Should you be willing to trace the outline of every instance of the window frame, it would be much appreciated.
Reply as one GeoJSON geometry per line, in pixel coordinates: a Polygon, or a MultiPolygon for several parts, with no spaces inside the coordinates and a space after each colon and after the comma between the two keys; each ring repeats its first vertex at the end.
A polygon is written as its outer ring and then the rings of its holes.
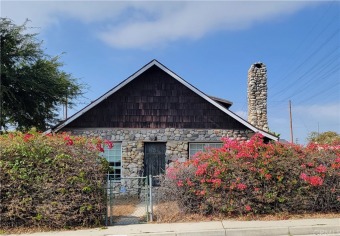
{"type": "Polygon", "coordinates": [[[108,180],[115,182],[120,182],[122,178],[122,160],[122,142],[113,142],[113,146],[110,150],[106,145],[104,148],[104,152],[100,155],[107,160],[109,164],[109,167],[112,168],[113,174],[109,173],[111,172],[109,170],[107,174],[108,176],[108,180]],[[110,158],[116,159],[114,158],[118,156],[118,155],[112,154],[111,156],[110,153],[115,151],[119,151],[119,159],[118,161],[114,161],[110,162],[110,158]],[[120,169],[120,173],[118,174],[114,173],[116,169],[120,169]],[[116,145],[119,144],[120,148],[119,150],[115,150],[114,148],[118,146],[116,145]],[[113,163],[119,163],[120,161],[120,165],[119,166],[113,165],[110,164],[113,163]],[[109,151],[107,153],[109,154],[105,155],[105,151],[109,151]]]}
{"type": "Polygon", "coordinates": [[[208,147],[217,148],[221,148],[223,146],[223,142],[190,142],[189,145],[188,153],[189,155],[189,159],[193,158],[191,157],[193,156],[198,152],[202,151],[206,151],[207,146],[208,147]],[[191,154],[192,149],[191,145],[195,145],[193,144],[199,145],[203,145],[203,149],[199,149],[199,151],[196,147],[197,151],[193,154],[191,154]],[[217,144],[221,146],[218,147],[214,146],[209,146],[212,145],[217,145],[217,144]]]}

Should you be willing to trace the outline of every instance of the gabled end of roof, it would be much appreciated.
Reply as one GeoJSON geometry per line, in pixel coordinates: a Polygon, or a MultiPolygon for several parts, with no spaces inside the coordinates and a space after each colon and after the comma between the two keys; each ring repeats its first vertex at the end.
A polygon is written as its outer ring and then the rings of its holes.
{"type": "Polygon", "coordinates": [[[259,129],[249,123],[234,113],[227,109],[233,104],[230,101],[223,99],[210,96],[207,95],[186,81],[155,59],[153,59],[148,63],[136,72],[112,89],[78,112],[72,116],[65,120],[61,122],[57,125],[51,128],[50,132],[56,132],[63,128],[68,124],[108,97],[124,86],[154,65],[158,67],[188,88],[200,96],[204,99],[212,104],[239,122],[247,127],[251,130],[255,132],[259,132],[266,137],[272,140],[278,141],[278,137],[267,132],[259,129]]]}

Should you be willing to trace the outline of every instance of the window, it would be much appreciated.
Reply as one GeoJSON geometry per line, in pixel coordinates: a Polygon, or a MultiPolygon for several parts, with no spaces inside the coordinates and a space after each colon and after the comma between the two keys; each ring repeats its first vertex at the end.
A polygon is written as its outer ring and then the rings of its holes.
{"type": "Polygon", "coordinates": [[[218,148],[222,147],[222,143],[190,143],[189,146],[189,157],[191,157],[198,152],[203,151],[204,151],[208,148],[218,148]]]}
{"type": "Polygon", "coordinates": [[[110,149],[107,147],[104,148],[104,153],[102,154],[105,159],[109,162],[110,170],[108,174],[109,174],[109,179],[112,180],[116,181],[120,181],[121,177],[122,161],[122,154],[121,143],[113,143],[113,147],[110,149]]]}

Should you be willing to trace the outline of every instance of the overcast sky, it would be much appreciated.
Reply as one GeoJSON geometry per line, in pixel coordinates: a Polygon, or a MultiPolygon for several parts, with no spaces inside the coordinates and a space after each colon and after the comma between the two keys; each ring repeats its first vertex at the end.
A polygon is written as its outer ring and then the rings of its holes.
{"type": "Polygon", "coordinates": [[[180,76],[205,93],[235,102],[230,109],[246,119],[247,107],[247,72],[252,63],[261,62],[266,64],[268,72],[268,116],[270,130],[280,134],[282,138],[289,139],[289,123],[288,100],[292,101],[294,140],[305,144],[308,132],[317,131],[323,132],[330,130],[340,132],[340,1],[334,1],[7,1],[1,0],[1,17],[8,17],[21,25],[27,18],[31,21],[28,25],[34,27],[34,31],[38,32],[47,53],[51,55],[61,55],[61,60],[65,63],[64,70],[88,85],[87,94],[77,102],[77,106],[71,111],[74,113],[128,77],[153,59],[156,59],[180,76]]]}

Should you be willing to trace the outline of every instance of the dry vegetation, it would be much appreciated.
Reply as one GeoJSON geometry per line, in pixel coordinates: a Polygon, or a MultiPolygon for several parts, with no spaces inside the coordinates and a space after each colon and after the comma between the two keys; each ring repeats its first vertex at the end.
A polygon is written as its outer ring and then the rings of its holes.
{"type": "MultiPolygon", "coordinates": [[[[255,215],[233,216],[226,217],[221,215],[209,216],[198,214],[186,214],[182,212],[178,205],[175,201],[171,201],[173,202],[160,203],[155,206],[154,215],[154,223],[164,223],[187,222],[217,221],[222,220],[250,221],[252,220],[267,221],[277,220],[300,219],[307,219],[330,218],[340,218],[340,213],[328,213],[300,214],[293,214],[285,213],[270,215],[255,215]]],[[[130,199],[115,199],[115,204],[112,209],[112,212],[115,220],[121,217],[130,215],[134,212],[139,201],[137,198],[132,198],[130,199]]],[[[19,234],[39,232],[43,232],[52,231],[52,228],[42,227],[19,227],[17,228],[8,229],[5,231],[0,231],[0,235],[5,233],[8,234],[19,234]]],[[[81,229],[86,229],[86,227],[79,227],[75,228],[72,228],[72,230],[81,229]]],[[[110,208],[108,206],[108,213],[110,212],[110,208]]],[[[66,228],[62,230],[69,230],[69,228],[66,228]]]]}
{"type": "MultiPolygon", "coordinates": [[[[136,205],[141,201],[137,198],[117,198],[112,201],[112,212],[113,220],[115,221],[119,219],[121,217],[125,217],[131,215],[136,209],[136,205]]],[[[31,227],[19,227],[2,230],[0,228],[0,235],[3,234],[22,234],[27,233],[42,232],[46,232],[55,230],[55,229],[47,227],[38,227],[35,226],[31,227]]],[[[72,227],[72,230],[81,229],[85,229],[88,227],[72,227]]],[[[110,216],[110,206],[108,206],[108,216],[110,216]]],[[[71,228],[66,227],[63,229],[59,229],[62,230],[68,230],[71,228]]]]}
{"type": "Polygon", "coordinates": [[[157,204],[155,208],[154,215],[154,220],[158,223],[163,223],[186,222],[211,221],[227,220],[246,221],[256,220],[261,221],[285,220],[298,219],[307,219],[330,218],[340,218],[340,213],[312,213],[298,214],[282,213],[263,215],[254,215],[250,214],[241,216],[232,216],[218,215],[210,216],[199,214],[194,214],[186,213],[182,212],[176,201],[170,202],[157,204]]]}
{"type": "MultiPolygon", "coordinates": [[[[128,216],[132,214],[136,209],[136,205],[141,201],[136,197],[137,198],[117,198],[113,200],[112,204],[112,216],[116,219],[120,217],[128,216]]],[[[108,216],[110,216],[111,208],[109,205],[108,208],[108,216]]]]}

